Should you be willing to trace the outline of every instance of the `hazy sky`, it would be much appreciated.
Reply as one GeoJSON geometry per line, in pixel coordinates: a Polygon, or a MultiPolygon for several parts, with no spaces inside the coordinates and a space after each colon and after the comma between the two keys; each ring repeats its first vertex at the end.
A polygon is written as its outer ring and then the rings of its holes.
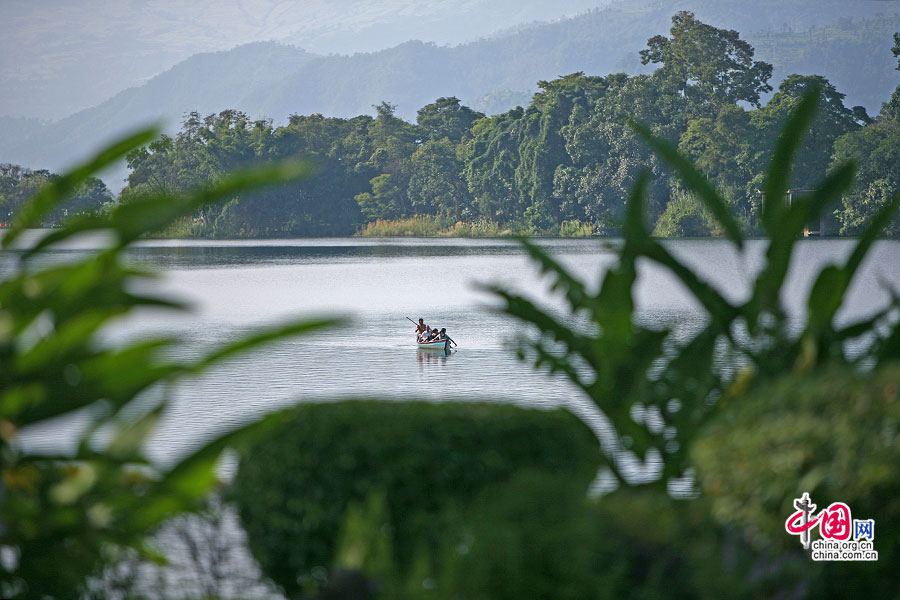
{"type": "Polygon", "coordinates": [[[609,3],[605,0],[328,0],[0,0],[0,115],[23,116],[55,119],[102,101],[125,87],[137,85],[196,52],[228,49],[251,41],[278,40],[297,45],[313,52],[346,54],[381,49],[412,39],[441,43],[459,43],[532,21],[557,19],[609,3]]]}

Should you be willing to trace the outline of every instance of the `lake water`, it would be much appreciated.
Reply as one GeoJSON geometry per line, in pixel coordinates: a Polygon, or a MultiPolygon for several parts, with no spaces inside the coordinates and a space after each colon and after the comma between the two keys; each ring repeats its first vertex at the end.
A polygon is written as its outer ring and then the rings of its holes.
{"type": "MultiPolygon", "coordinates": [[[[263,413],[298,402],[356,397],[512,402],[530,406],[572,408],[603,437],[604,420],[565,379],[546,375],[515,359],[512,342],[523,326],[494,310],[497,301],[477,286],[494,282],[522,292],[553,307],[560,305],[516,242],[510,240],[337,238],[333,239],[228,241],[168,240],[144,241],[130,253],[134,261],[162,273],[153,291],[191,303],[191,313],[145,312],[118,327],[115,336],[141,336],[162,331],[176,333],[185,340],[188,354],[226,342],[257,327],[301,316],[342,315],[349,325],[328,332],[281,343],[233,361],[175,389],[171,407],[148,451],[163,463],[216,432],[231,428],[263,413]],[[460,347],[450,355],[415,348],[413,327],[406,316],[447,330],[460,347]]],[[[764,241],[751,241],[741,255],[723,240],[673,240],[665,243],[671,251],[731,299],[746,297],[753,274],[760,268],[764,241]]],[[[635,297],[642,322],[676,324],[687,329],[702,323],[702,314],[679,283],[664,270],[649,264],[642,267],[635,297]]],[[[872,313],[888,301],[885,284],[900,290],[900,242],[886,241],[877,243],[849,295],[851,309],[838,315],[845,321],[872,313]]],[[[813,276],[823,264],[844,259],[852,249],[852,240],[812,240],[799,242],[784,301],[792,313],[801,314],[813,276]]],[[[544,240],[539,243],[593,287],[615,259],[615,241],[581,240],[544,240]]],[[[57,423],[52,430],[34,431],[24,439],[31,445],[57,449],[68,436],[59,434],[61,428],[77,428],[77,422],[57,423]]],[[[61,249],[52,259],[75,256],[92,248],[90,240],[61,249]]]]}
{"type": "MultiPolygon", "coordinates": [[[[303,316],[343,315],[349,325],[317,335],[286,341],[232,361],[174,389],[170,409],[147,449],[155,460],[166,463],[213,434],[233,428],[271,410],[306,401],[327,401],[350,397],[511,402],[531,407],[569,407],[605,439],[605,419],[566,380],[540,373],[515,359],[512,340],[523,330],[517,322],[496,312],[496,300],[477,286],[491,281],[518,290],[555,309],[562,305],[514,241],[500,240],[343,238],[339,239],[227,241],[168,240],[143,242],[129,254],[135,262],[161,272],[152,291],[191,303],[190,313],[144,312],[115,327],[112,340],[166,332],[178,334],[186,343],[182,351],[191,356],[265,325],[303,316]],[[408,316],[447,330],[460,347],[450,355],[417,349],[408,316]]],[[[199,570],[190,562],[184,534],[219,540],[231,548],[225,585],[238,597],[279,598],[278,593],[259,581],[235,515],[231,511],[217,527],[195,518],[162,530],[156,541],[174,561],[166,570],[143,564],[140,585],[179,594],[195,588],[199,570]]],[[[753,274],[760,268],[765,242],[751,240],[741,255],[722,240],[681,240],[664,242],[670,250],[733,301],[746,297],[753,274]]],[[[676,280],[662,269],[647,263],[641,266],[636,293],[639,319],[644,323],[674,325],[686,332],[703,323],[703,314],[676,280]]],[[[849,307],[838,315],[844,322],[870,314],[888,302],[887,285],[900,290],[900,241],[877,242],[849,294],[849,307]]],[[[826,263],[844,260],[855,243],[849,240],[812,240],[799,242],[784,299],[791,314],[801,315],[812,277],[826,263]]],[[[546,240],[539,242],[571,270],[595,287],[606,269],[614,264],[616,243],[593,240],[546,240]]],[[[78,418],[25,432],[21,440],[33,450],[64,450],[76,437],[78,418]]],[[[86,240],[53,253],[46,260],[66,260],[91,250],[97,240],[86,240]]],[[[653,465],[634,465],[635,478],[653,476],[653,465]]],[[[9,260],[0,260],[0,280],[9,267],[9,260]]]]}

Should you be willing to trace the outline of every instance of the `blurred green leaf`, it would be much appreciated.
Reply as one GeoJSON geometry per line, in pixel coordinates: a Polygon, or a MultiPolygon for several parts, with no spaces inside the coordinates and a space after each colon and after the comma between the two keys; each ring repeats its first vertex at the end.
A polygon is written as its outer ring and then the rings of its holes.
{"type": "Polygon", "coordinates": [[[539,246],[525,238],[518,238],[519,242],[532,260],[539,266],[541,273],[553,277],[551,289],[555,291],[562,291],[573,310],[578,310],[591,307],[591,300],[582,282],[574,277],[561,265],[539,246]]]}
{"type": "Polygon", "coordinates": [[[828,265],[820,271],[808,298],[808,328],[813,331],[819,331],[830,328],[834,316],[841,305],[847,285],[846,271],[834,265],[828,265]]]}
{"type": "Polygon", "coordinates": [[[224,448],[268,431],[271,420],[253,423],[210,441],[167,469],[149,462],[142,447],[166,410],[167,387],[183,378],[201,373],[212,365],[280,339],[310,333],[341,322],[336,318],[280,324],[213,350],[196,360],[183,360],[181,339],[162,337],[110,343],[106,332],[112,321],[145,306],[184,311],[186,304],[164,296],[130,291],[155,277],[145,270],[129,266],[123,251],[133,242],[214,201],[227,200],[240,191],[266,184],[280,184],[305,175],[311,168],[303,162],[264,166],[227,177],[210,189],[196,191],[188,197],[148,196],[117,206],[107,218],[83,216],[21,248],[21,231],[61,202],[75,188],[98,170],[154,137],[149,130],[123,140],[41,190],[17,216],[14,226],[3,240],[3,248],[15,247],[16,257],[41,257],[50,246],[88,231],[105,232],[108,245],[72,262],[18,260],[0,284],[0,445],[4,485],[0,500],[4,524],[4,543],[20,556],[14,571],[0,564],[0,591],[32,597],[77,597],[81,586],[107,558],[110,546],[142,548],[152,529],[179,512],[198,509],[217,482],[215,466],[224,448]],[[83,429],[76,454],[69,456],[38,456],[15,444],[15,434],[24,427],[44,425],[51,419],[78,412],[83,429]],[[144,405],[147,391],[160,390],[163,401],[149,410],[144,405]]]}
{"type": "MultiPolygon", "coordinates": [[[[660,478],[649,483],[661,487],[687,475],[692,467],[691,448],[698,436],[724,405],[736,403],[762,383],[799,369],[817,370],[832,364],[870,364],[900,354],[900,327],[891,321],[890,308],[872,318],[835,331],[833,323],[855,271],[899,201],[890,202],[861,239],[845,267],[828,266],[818,273],[808,299],[806,327],[799,336],[782,308],[781,297],[796,242],[806,225],[817,219],[850,188],[855,168],[849,163],[835,169],[807,196],[794,195],[788,207],[786,199],[793,160],[814,118],[820,91],[813,88],[800,102],[783,129],[768,172],[763,220],[769,236],[763,267],[756,274],[749,300],[734,304],[693,269],[681,262],[648,233],[644,203],[649,176],[644,172],[638,176],[624,216],[624,243],[618,251],[618,263],[604,274],[599,293],[592,298],[578,281],[542,250],[526,250],[554,280],[554,289],[575,290],[568,298],[571,314],[553,314],[504,290],[492,290],[506,302],[504,311],[536,327],[542,337],[525,342],[522,356],[573,381],[608,418],[624,452],[645,460],[655,450],[661,459],[660,478]],[[691,331],[643,326],[633,298],[638,264],[648,258],[676,277],[705,312],[706,321],[691,331]],[[876,341],[860,355],[845,357],[843,343],[849,338],[869,337],[876,341]],[[590,324],[575,328],[570,320],[581,307],[589,307],[590,324]],[[886,335],[876,335],[886,322],[891,327],[886,335]]],[[[721,224],[732,244],[741,249],[744,239],[737,221],[715,189],[674,147],[641,124],[631,125],[674,170],[721,224]]],[[[629,482],[614,459],[611,469],[623,482],[629,482]]]]}

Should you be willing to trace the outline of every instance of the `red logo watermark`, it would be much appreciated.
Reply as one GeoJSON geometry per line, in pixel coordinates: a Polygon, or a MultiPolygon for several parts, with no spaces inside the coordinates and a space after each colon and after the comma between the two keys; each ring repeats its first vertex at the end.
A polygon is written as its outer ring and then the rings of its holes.
{"type": "Polygon", "coordinates": [[[805,492],[801,497],[794,500],[795,512],[789,516],[785,522],[785,530],[792,535],[798,535],[804,549],[809,550],[812,545],[812,560],[859,560],[868,561],[877,560],[877,553],[874,549],[874,520],[870,519],[866,520],[852,519],[850,507],[843,502],[834,502],[817,514],[815,513],[817,506],[811,502],[809,494],[805,492]],[[810,532],[817,528],[821,539],[811,542],[810,532]]]}

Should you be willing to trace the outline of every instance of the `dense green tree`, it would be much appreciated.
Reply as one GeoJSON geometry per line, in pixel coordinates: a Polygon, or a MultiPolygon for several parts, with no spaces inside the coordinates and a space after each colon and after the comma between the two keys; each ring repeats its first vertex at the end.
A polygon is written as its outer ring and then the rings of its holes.
{"type": "Polygon", "coordinates": [[[183,178],[179,176],[179,172],[175,157],[175,139],[162,134],[158,139],[146,146],[130,152],[127,157],[127,165],[131,171],[128,178],[128,184],[123,193],[123,201],[139,193],[173,194],[183,186],[183,178]]]}
{"type": "Polygon", "coordinates": [[[571,162],[565,150],[565,143],[560,133],[561,128],[568,122],[573,103],[583,99],[583,92],[577,90],[573,93],[555,93],[538,109],[541,103],[533,104],[526,112],[520,126],[522,141],[519,149],[520,159],[516,172],[516,180],[520,196],[526,206],[524,214],[525,223],[535,233],[550,232],[561,220],[559,198],[554,195],[553,182],[556,169],[571,162]]]}
{"type": "Polygon", "coordinates": [[[741,159],[749,151],[750,121],[750,114],[739,106],[732,104],[726,104],[721,107],[715,118],[701,117],[690,121],[680,140],[679,149],[694,160],[695,164],[710,178],[720,179],[730,184],[738,182],[747,175],[741,171],[743,166],[741,159]]]}
{"type": "Polygon", "coordinates": [[[195,113],[189,114],[180,133],[173,138],[165,136],[147,146],[129,154],[128,159],[132,172],[120,199],[126,202],[145,193],[174,193],[216,180],[228,171],[275,159],[307,159],[317,166],[317,175],[307,180],[245,194],[220,207],[203,209],[194,220],[193,229],[202,234],[226,236],[299,235],[331,235],[352,233],[359,220],[359,210],[353,197],[364,190],[374,169],[356,166],[372,155],[367,129],[374,121],[368,116],[350,120],[324,118],[320,114],[307,117],[291,116],[288,125],[275,129],[268,121],[252,121],[237,111],[225,111],[216,115],[201,117],[195,113]]]}
{"type": "Polygon", "coordinates": [[[397,117],[395,113],[396,105],[384,101],[374,107],[378,116],[369,125],[367,134],[371,142],[371,153],[362,163],[363,167],[376,174],[370,181],[371,191],[355,196],[364,216],[369,219],[384,218],[396,218],[406,214],[408,204],[406,193],[409,181],[408,163],[411,155],[418,147],[418,132],[415,126],[397,117]]]}
{"type": "MultiPolygon", "coordinates": [[[[797,107],[806,93],[816,87],[819,91],[819,109],[798,151],[791,182],[792,189],[811,190],[815,183],[823,178],[827,170],[834,142],[839,136],[858,129],[870,120],[862,107],[847,108],[843,103],[844,94],[838,92],[824,76],[791,75],[780,84],[778,91],[766,106],[752,113],[751,121],[758,134],[755,172],[761,174],[763,166],[771,160],[771,150],[779,132],[790,115],[797,107]]],[[[762,179],[758,178],[754,183],[761,187],[762,179]]]]}
{"type": "Polygon", "coordinates": [[[890,99],[882,105],[880,115],[891,120],[900,121],[900,85],[894,91],[890,99]]]}
{"type": "Polygon", "coordinates": [[[688,98],[696,109],[709,105],[715,108],[721,105],[744,101],[756,106],[760,106],[760,95],[773,90],[768,83],[772,73],[772,65],[761,61],[753,61],[754,51],[751,45],[742,39],[737,31],[719,29],[703,23],[696,19],[693,13],[684,10],[672,17],[671,37],[655,36],[648,41],[648,48],[640,52],[642,64],[657,63],[662,65],[655,75],[673,89],[688,98]]]}
{"type": "Polygon", "coordinates": [[[92,214],[102,210],[114,200],[112,194],[104,182],[97,177],[89,177],[75,188],[70,199],[61,205],[61,209],[51,213],[57,215],[61,218],[83,214],[92,214]]]}
{"type": "MultiPolygon", "coordinates": [[[[883,116],[900,122],[900,85],[894,91],[890,99],[882,105],[881,114],[883,116]]],[[[900,32],[894,34],[894,38],[895,44],[892,50],[893,55],[898,58],[897,70],[900,71],[900,32]]]]}
{"type": "Polygon", "coordinates": [[[375,106],[377,116],[370,126],[368,132],[373,144],[373,153],[369,160],[374,166],[396,176],[400,173],[404,162],[417,147],[418,133],[415,127],[395,115],[396,106],[387,102],[383,102],[375,106]]]}
{"type": "MultiPolygon", "coordinates": [[[[770,90],[771,65],[753,59],[755,50],[735,32],[704,25],[687,11],[674,15],[670,35],[651,38],[642,54],[643,62],[660,66],[653,74],[590,76],[580,71],[538,83],[538,90],[526,107],[487,117],[462,105],[457,97],[442,97],[418,110],[416,125],[400,119],[389,101],[375,106],[375,115],[346,119],[292,115],[284,127],[253,120],[236,110],[203,117],[191,112],[177,136],[164,137],[128,156],[132,173],[120,199],[125,202],[146,192],[175,193],[215,180],[228,170],[279,158],[305,158],[316,164],[319,175],[303,182],[241,196],[223,207],[198,213],[190,229],[195,234],[228,236],[350,234],[369,221],[426,215],[437,228],[460,221],[489,221],[504,229],[542,234],[558,234],[567,221],[603,234],[619,233],[626,199],[640,171],[648,167],[648,221],[652,225],[669,211],[658,231],[722,233],[685,200],[684,189],[628,126],[631,121],[640,122],[695,161],[711,184],[720,190],[744,228],[759,232],[765,168],[778,131],[808,89],[819,88],[822,106],[800,148],[790,187],[805,190],[826,173],[838,138],[872,123],[862,107],[845,107],[842,94],[824,77],[791,75],[764,107],[760,96],[770,90]]],[[[891,189],[890,162],[874,157],[872,175],[859,179],[869,192],[854,193],[846,206],[843,229],[849,233],[869,213],[860,203],[878,204],[891,189]]],[[[883,119],[900,119],[900,87],[882,109],[883,119]]],[[[866,139],[889,136],[892,127],[881,123],[866,139]]],[[[864,149],[847,142],[844,155],[860,156],[864,149]]],[[[880,143],[858,142],[874,150],[880,143]]]]}
{"type": "Polygon", "coordinates": [[[649,167],[654,175],[650,193],[650,213],[654,220],[667,204],[669,194],[668,185],[658,162],[626,124],[631,119],[647,124],[662,135],[677,139],[684,119],[683,99],[662,94],[651,76],[628,77],[621,74],[607,77],[605,94],[590,105],[591,111],[573,110],[570,122],[562,130],[567,152],[572,160],[571,168],[558,169],[554,182],[563,207],[578,206],[578,211],[567,211],[566,216],[586,219],[600,225],[602,232],[618,231],[624,207],[623,201],[641,168],[649,167]]]}
{"type": "Polygon", "coordinates": [[[428,140],[438,140],[447,137],[451,142],[458,143],[469,134],[473,123],[485,115],[460,104],[460,100],[455,97],[442,97],[418,110],[417,115],[417,125],[424,138],[428,140]]]}
{"type": "MultiPolygon", "coordinates": [[[[837,139],[834,145],[833,165],[838,165],[850,160],[856,161],[858,175],[853,187],[843,198],[842,205],[837,212],[843,234],[857,234],[873,216],[880,209],[900,190],[900,120],[881,116],[871,125],[845,135],[837,139]]],[[[900,236],[900,218],[895,216],[885,230],[888,235],[900,236]]]]}
{"type": "Polygon", "coordinates": [[[705,237],[710,235],[715,227],[714,221],[708,217],[698,199],[687,192],[677,191],[673,196],[664,211],[656,222],[653,235],[659,237],[705,237]]]}
{"type": "Polygon", "coordinates": [[[410,160],[410,176],[407,194],[412,212],[439,216],[452,222],[472,220],[476,217],[466,181],[462,176],[463,164],[457,153],[457,146],[453,144],[449,138],[445,137],[438,140],[430,140],[414,152],[410,160]]]}
{"type": "Polygon", "coordinates": [[[11,165],[5,170],[11,174],[0,176],[0,221],[8,222],[25,204],[27,200],[50,182],[50,172],[45,170],[34,171],[11,165]]]}
{"type": "Polygon", "coordinates": [[[403,192],[395,183],[392,175],[385,173],[372,178],[370,182],[372,191],[359,194],[354,196],[364,217],[371,221],[379,219],[394,219],[405,215],[407,211],[403,202],[403,192]]]}
{"type": "MultiPolygon", "coordinates": [[[[729,201],[732,210],[745,221],[749,221],[755,192],[748,194],[746,184],[754,175],[754,129],[751,124],[751,113],[734,104],[724,104],[714,118],[700,117],[690,120],[679,142],[679,149],[697,165],[710,181],[714,183],[729,201]]],[[[684,214],[688,208],[694,209],[696,205],[681,203],[678,211],[684,214]]],[[[661,236],[663,231],[676,231],[680,228],[667,225],[656,232],[661,236]]],[[[671,201],[668,208],[675,210],[671,201]]],[[[700,231],[695,227],[691,227],[691,231],[700,231]]],[[[667,218],[672,219],[675,212],[667,218]]]]}
{"type": "MultiPolygon", "coordinates": [[[[0,222],[7,222],[35,195],[53,182],[58,180],[59,176],[46,170],[35,171],[16,165],[0,165],[0,222]]],[[[86,178],[72,189],[66,201],[58,205],[45,215],[44,223],[57,225],[69,218],[84,214],[95,214],[105,209],[113,200],[112,194],[102,180],[94,176],[86,178]]]]}
{"type": "Polygon", "coordinates": [[[492,216],[501,222],[515,222],[521,220],[525,207],[518,194],[515,178],[515,172],[519,162],[519,141],[518,124],[524,114],[523,108],[517,108],[500,115],[496,115],[477,122],[473,126],[472,139],[467,143],[464,160],[465,164],[464,175],[475,202],[476,207],[480,214],[492,216]]]}
{"type": "Polygon", "coordinates": [[[562,76],[554,80],[548,81],[540,80],[537,84],[541,91],[537,92],[532,99],[532,105],[537,108],[542,109],[556,97],[561,94],[568,95],[571,99],[582,95],[590,103],[602,97],[616,79],[597,76],[587,76],[581,71],[562,76]]]}

